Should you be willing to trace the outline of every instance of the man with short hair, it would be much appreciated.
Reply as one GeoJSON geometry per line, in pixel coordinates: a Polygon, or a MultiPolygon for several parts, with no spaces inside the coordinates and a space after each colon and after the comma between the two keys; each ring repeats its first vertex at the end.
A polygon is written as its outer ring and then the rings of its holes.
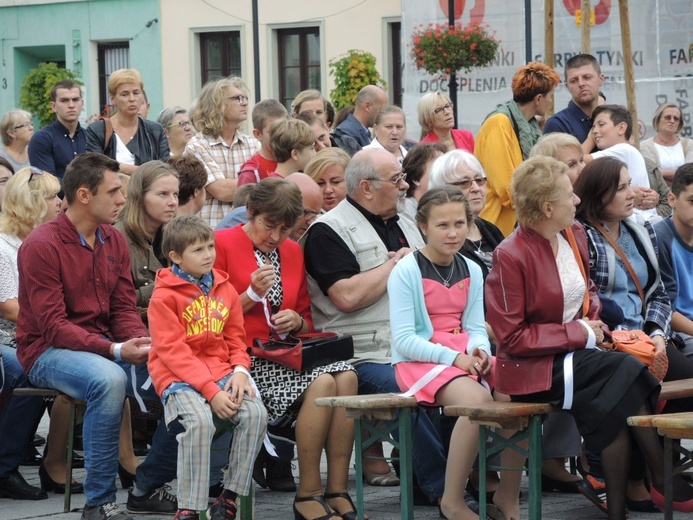
{"type": "MultiPolygon", "coordinates": [[[[400,393],[391,363],[391,338],[387,280],[396,263],[413,249],[424,246],[420,232],[411,221],[398,218],[398,210],[403,207],[407,186],[401,166],[394,155],[384,150],[369,149],[358,152],[346,168],[347,197],[333,209],[320,217],[301,240],[304,250],[315,329],[352,334],[354,341],[355,358],[351,361],[359,375],[359,394],[400,393]]],[[[443,495],[446,459],[441,441],[429,417],[422,412],[416,421],[413,457],[415,474],[421,488],[433,503],[443,495]]]]}
{"type": "Polygon", "coordinates": [[[374,85],[369,85],[362,88],[356,96],[354,113],[349,115],[341,124],[337,126],[334,133],[338,136],[346,135],[354,138],[361,147],[366,146],[371,143],[371,136],[369,130],[373,125],[376,117],[381,108],[387,104],[388,100],[387,95],[383,89],[374,85]]]}
{"type": "Polygon", "coordinates": [[[56,120],[33,135],[28,147],[29,160],[31,165],[55,175],[61,182],[67,165],[79,154],[84,153],[86,148],[86,140],[85,133],[79,122],[79,118],[84,102],[80,86],[70,80],[64,80],[55,84],[50,91],[51,109],[56,113],[56,120]]]}
{"type": "MultiPolygon", "coordinates": [[[[101,154],[86,153],[77,157],[67,168],[63,181],[67,210],[34,230],[21,246],[18,255],[20,308],[17,325],[17,355],[30,382],[38,387],[54,388],[87,404],[84,420],[84,445],[86,474],[84,489],[87,501],[81,518],[87,520],[131,520],[130,516],[121,512],[116,504],[116,472],[118,465],[118,443],[124,403],[128,388],[142,385],[127,382],[129,375],[146,371],[150,339],[136,307],[129,252],[124,237],[111,226],[125,202],[118,173],[119,163],[101,154]]],[[[132,512],[176,513],[176,499],[165,491],[163,483],[173,479],[176,471],[177,429],[172,427],[168,432],[165,427],[157,429],[148,457],[138,468],[135,488],[128,496],[128,510],[132,512]]]]}
{"type": "Polygon", "coordinates": [[[604,76],[601,72],[600,66],[596,58],[589,54],[578,54],[567,60],[565,68],[565,78],[566,86],[571,95],[572,99],[567,107],[548,118],[543,130],[544,134],[559,132],[567,133],[574,136],[582,143],[586,140],[592,127],[592,112],[600,103],[599,92],[604,83],[604,76]]]}

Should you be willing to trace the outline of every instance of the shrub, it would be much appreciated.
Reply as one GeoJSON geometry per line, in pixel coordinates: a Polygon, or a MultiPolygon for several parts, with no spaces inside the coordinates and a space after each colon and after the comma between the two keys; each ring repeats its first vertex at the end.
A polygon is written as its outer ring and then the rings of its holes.
{"type": "Polygon", "coordinates": [[[59,68],[56,63],[40,63],[37,68],[31,70],[24,78],[21,89],[20,98],[20,106],[34,115],[39,121],[39,126],[42,127],[52,123],[55,119],[55,115],[50,106],[50,89],[58,82],[64,80],[71,80],[81,85],[82,83],[77,80],[77,75],[70,70],[59,68]]]}
{"type": "Polygon", "coordinates": [[[386,84],[375,66],[376,60],[372,54],[364,51],[351,49],[344,55],[329,62],[330,74],[334,77],[335,87],[330,93],[330,98],[337,112],[347,106],[354,105],[356,96],[360,89],[369,85],[376,85],[385,88],[386,84]]]}

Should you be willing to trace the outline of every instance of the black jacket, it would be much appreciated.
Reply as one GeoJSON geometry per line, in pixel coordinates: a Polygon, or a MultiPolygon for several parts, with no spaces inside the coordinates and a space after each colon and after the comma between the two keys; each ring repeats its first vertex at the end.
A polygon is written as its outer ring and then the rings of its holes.
{"type": "MultiPolygon", "coordinates": [[[[138,118],[138,130],[134,138],[126,145],[135,157],[135,165],[139,165],[152,160],[159,160],[166,161],[170,155],[169,145],[162,126],[156,122],[138,118]]],[[[116,158],[116,135],[112,136],[107,149],[104,149],[105,139],[105,121],[102,119],[89,125],[86,131],[86,151],[102,153],[114,159],[116,158]]]]}

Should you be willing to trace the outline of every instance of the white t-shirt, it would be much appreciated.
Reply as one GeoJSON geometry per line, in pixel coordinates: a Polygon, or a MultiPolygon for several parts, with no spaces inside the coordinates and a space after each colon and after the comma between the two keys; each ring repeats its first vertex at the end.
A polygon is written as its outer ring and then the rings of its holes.
{"type": "Polygon", "coordinates": [[[680,140],[679,142],[672,146],[665,146],[655,143],[654,144],[659,159],[660,167],[662,170],[676,169],[686,162],[682,144],[680,140]]]}
{"type": "MultiPolygon", "coordinates": [[[[616,158],[625,163],[631,178],[631,187],[637,187],[650,188],[648,175],[644,159],[641,153],[633,146],[627,143],[619,143],[611,147],[591,154],[593,159],[597,159],[603,157],[611,157],[616,158]]],[[[634,213],[641,215],[645,220],[649,221],[654,218],[659,219],[655,208],[648,210],[643,210],[635,209],[634,213]]]]}

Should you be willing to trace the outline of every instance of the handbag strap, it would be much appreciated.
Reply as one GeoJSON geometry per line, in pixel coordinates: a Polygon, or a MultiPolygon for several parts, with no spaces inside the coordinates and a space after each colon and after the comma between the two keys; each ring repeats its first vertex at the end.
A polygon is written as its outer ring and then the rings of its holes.
{"type": "Polygon", "coordinates": [[[104,154],[108,150],[114,131],[110,118],[104,118],[105,128],[104,154]]]}
{"type": "Polygon", "coordinates": [[[620,257],[633,280],[643,304],[643,311],[646,307],[646,302],[643,290],[639,280],[635,273],[633,268],[623,251],[608,231],[606,231],[602,225],[596,222],[590,222],[607,240],[620,257]]]}
{"type": "Polygon", "coordinates": [[[567,238],[579,267],[581,273],[585,282],[585,289],[583,301],[583,317],[587,316],[589,308],[589,281],[586,274],[580,253],[573,233],[571,228],[567,228],[565,230],[567,238]]]}

